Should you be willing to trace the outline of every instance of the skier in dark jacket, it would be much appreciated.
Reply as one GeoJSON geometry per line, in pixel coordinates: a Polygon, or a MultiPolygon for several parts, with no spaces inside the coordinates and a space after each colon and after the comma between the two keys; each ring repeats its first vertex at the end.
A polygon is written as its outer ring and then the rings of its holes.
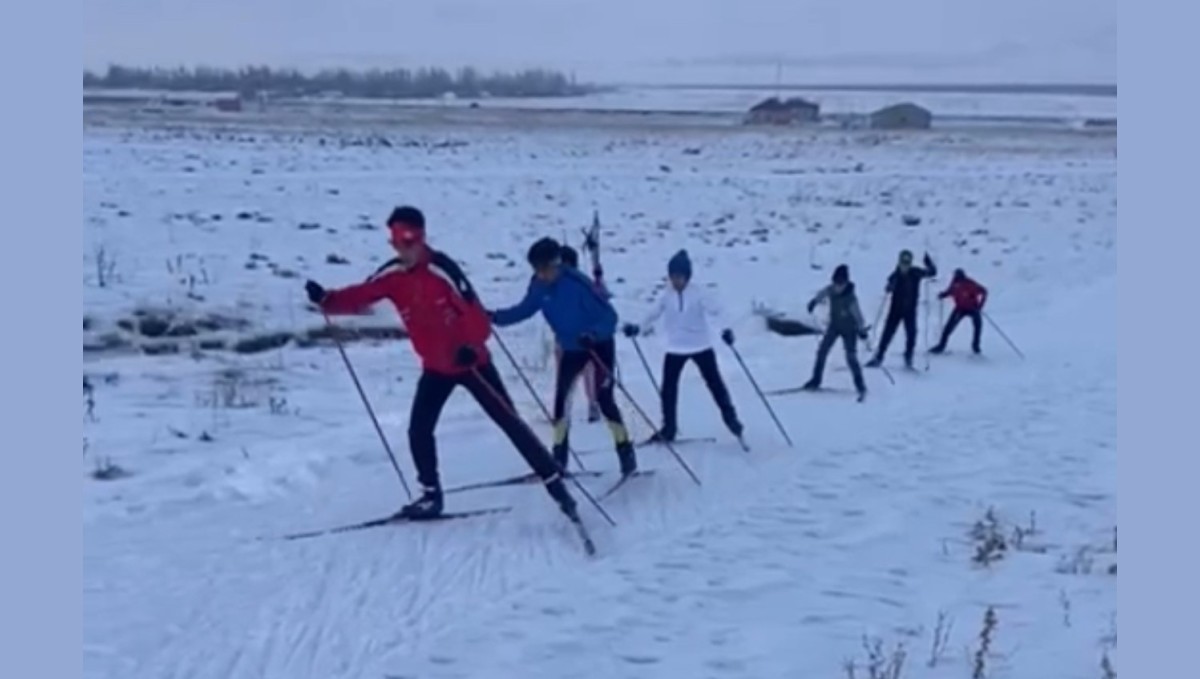
{"type": "Polygon", "coordinates": [[[410,449],[423,491],[419,499],[402,508],[397,515],[410,519],[432,519],[442,514],[443,504],[434,431],[443,407],[457,385],[467,389],[489,417],[498,425],[545,485],[548,492],[570,519],[577,520],[576,504],[565,486],[558,466],[534,432],[520,419],[484,344],[491,333],[490,322],[469,281],[454,261],[426,244],[424,216],[414,207],[395,208],[388,221],[390,241],[397,254],[363,283],[329,291],[310,279],[305,285],[308,298],[327,314],[352,314],[386,298],[394,305],[402,319],[413,348],[424,364],[411,407],[408,434],[410,449]]]}
{"type": "Polygon", "coordinates": [[[982,325],[982,309],[987,299],[988,293],[987,289],[966,275],[962,268],[955,270],[950,286],[938,295],[939,300],[951,296],[954,300],[955,306],[943,330],[940,340],[936,346],[930,349],[930,353],[939,354],[944,352],[950,336],[964,317],[971,319],[973,326],[972,351],[979,355],[982,325]]]}
{"type": "Polygon", "coordinates": [[[614,396],[615,336],[618,315],[608,300],[595,289],[593,282],[578,270],[561,264],[561,246],[553,239],[544,238],[532,244],[527,259],[534,270],[525,296],[516,306],[491,312],[492,322],[500,328],[524,321],[540,310],[551,328],[562,351],[562,358],[558,366],[553,410],[554,426],[554,457],[562,469],[566,470],[569,457],[569,422],[565,415],[566,401],[576,379],[587,365],[592,364],[598,372],[597,401],[612,433],[622,475],[632,474],[637,468],[636,456],[614,396]]]}
{"type": "Polygon", "coordinates": [[[891,302],[880,341],[873,358],[867,363],[867,367],[877,367],[881,365],[886,351],[899,325],[903,322],[905,330],[905,365],[911,370],[917,335],[917,308],[921,283],[923,279],[937,277],[937,268],[927,253],[924,256],[924,268],[912,266],[913,254],[908,250],[901,250],[897,267],[888,277],[886,291],[890,294],[891,302]]]}
{"type": "Polygon", "coordinates": [[[811,379],[801,387],[806,390],[816,390],[820,388],[827,355],[837,340],[841,339],[845,350],[846,358],[860,400],[865,397],[866,387],[857,356],[857,340],[867,340],[868,334],[857,298],[854,285],[850,278],[847,265],[843,264],[834,269],[831,284],[822,289],[808,304],[808,313],[812,313],[816,306],[826,301],[830,304],[829,322],[818,348],[811,379]]]}

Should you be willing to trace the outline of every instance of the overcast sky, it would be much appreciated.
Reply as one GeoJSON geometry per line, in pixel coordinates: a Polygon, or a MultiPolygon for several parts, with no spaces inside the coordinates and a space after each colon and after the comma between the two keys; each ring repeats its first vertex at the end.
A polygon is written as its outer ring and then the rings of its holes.
{"type": "Polygon", "coordinates": [[[950,81],[1117,82],[1117,0],[84,0],[84,68],[102,68],[110,62],[140,65],[241,65],[251,63],[308,68],[328,66],[477,66],[485,69],[539,66],[575,71],[581,80],[608,82],[774,81],[778,61],[786,82],[946,82],[950,81]]]}

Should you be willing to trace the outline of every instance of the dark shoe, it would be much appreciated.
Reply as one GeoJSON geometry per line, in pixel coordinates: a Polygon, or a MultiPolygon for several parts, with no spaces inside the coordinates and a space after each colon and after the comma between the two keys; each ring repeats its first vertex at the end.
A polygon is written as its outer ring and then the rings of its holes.
{"type": "Polygon", "coordinates": [[[981,353],[981,350],[979,346],[973,346],[972,349],[973,353],[977,355],[981,353]]]}
{"type": "Polygon", "coordinates": [[[670,443],[674,441],[676,436],[674,432],[663,429],[658,430],[644,442],[643,445],[650,445],[655,444],[670,443]]]}
{"type": "Polygon", "coordinates": [[[617,445],[616,450],[619,460],[621,474],[625,476],[629,475],[637,471],[637,464],[636,455],[632,443],[627,441],[617,445]]]}
{"type": "Polygon", "coordinates": [[[865,367],[872,368],[879,367],[882,363],[882,357],[879,356],[875,356],[865,364],[865,367]]]}
{"type": "Polygon", "coordinates": [[[945,351],[945,346],[939,345],[930,349],[929,352],[931,354],[943,354],[945,351]]]}
{"type": "Polygon", "coordinates": [[[398,513],[399,517],[411,520],[425,520],[437,518],[443,513],[443,496],[440,488],[424,488],[421,497],[409,504],[404,506],[398,513]]]}
{"type": "Polygon", "coordinates": [[[820,382],[814,379],[811,379],[803,385],[802,385],[801,389],[807,391],[816,391],[820,389],[820,382]]]}
{"type": "Polygon", "coordinates": [[[914,370],[913,363],[913,357],[909,355],[906,355],[904,361],[905,359],[905,367],[910,370],[914,370]]]}

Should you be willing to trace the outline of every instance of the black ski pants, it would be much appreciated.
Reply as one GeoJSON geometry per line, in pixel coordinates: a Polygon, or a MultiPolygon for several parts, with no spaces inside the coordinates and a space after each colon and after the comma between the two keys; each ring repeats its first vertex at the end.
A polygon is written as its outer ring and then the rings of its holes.
{"type": "Polygon", "coordinates": [[[865,391],[865,384],[861,367],[857,357],[857,350],[858,332],[852,328],[836,328],[831,326],[826,331],[819,344],[810,382],[815,386],[820,386],[828,354],[838,339],[842,340],[845,351],[846,362],[851,372],[856,389],[860,392],[865,391]]]}
{"type": "Polygon", "coordinates": [[[944,350],[950,337],[963,318],[970,318],[973,326],[972,349],[978,353],[980,348],[982,325],[982,315],[980,310],[963,310],[956,308],[952,312],[943,330],[938,346],[942,350],[944,350]]]}
{"type": "Polygon", "coordinates": [[[550,453],[535,434],[519,416],[493,364],[489,362],[475,370],[456,376],[425,371],[419,379],[412,404],[408,432],[410,449],[421,486],[432,489],[440,488],[437,453],[434,431],[445,404],[457,386],[464,386],[489,417],[498,425],[535,473],[544,480],[550,480],[559,470],[550,453]]]}
{"type": "Polygon", "coordinates": [[[905,361],[911,363],[915,349],[917,337],[917,306],[915,302],[910,305],[902,307],[891,307],[886,318],[883,331],[875,355],[876,360],[882,360],[900,324],[903,323],[905,331],[905,361]]]}
{"type": "Polygon", "coordinates": [[[568,445],[568,428],[565,414],[567,401],[575,382],[589,363],[593,364],[596,372],[596,401],[613,434],[614,441],[618,446],[628,441],[628,434],[624,426],[622,416],[614,398],[615,340],[610,339],[594,343],[590,350],[563,351],[557,372],[553,408],[555,432],[554,442],[556,446],[568,445]]]}
{"type": "Polygon", "coordinates": [[[723,381],[719,370],[715,351],[711,348],[704,351],[688,354],[666,353],[663,362],[661,404],[663,419],[663,425],[660,432],[665,439],[673,440],[677,433],[677,419],[678,387],[683,369],[689,360],[694,362],[700,372],[701,376],[720,411],[722,419],[729,430],[737,436],[741,435],[742,429],[729,393],[723,381]]]}

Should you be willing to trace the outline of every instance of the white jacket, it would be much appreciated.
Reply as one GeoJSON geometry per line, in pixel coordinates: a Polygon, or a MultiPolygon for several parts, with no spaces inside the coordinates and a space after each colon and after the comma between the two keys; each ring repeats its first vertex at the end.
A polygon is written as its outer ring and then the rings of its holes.
{"type": "Polygon", "coordinates": [[[689,283],[681,293],[669,285],[661,294],[655,306],[642,323],[642,328],[648,328],[663,316],[666,339],[666,352],[674,354],[693,354],[712,348],[713,342],[710,324],[720,325],[720,309],[713,299],[700,287],[689,283]]]}

